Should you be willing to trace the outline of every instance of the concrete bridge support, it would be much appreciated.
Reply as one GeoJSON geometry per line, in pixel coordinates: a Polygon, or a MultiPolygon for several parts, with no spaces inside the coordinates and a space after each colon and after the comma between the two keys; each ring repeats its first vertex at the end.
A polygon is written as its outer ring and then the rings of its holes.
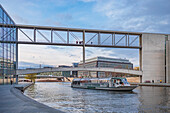
{"type": "Polygon", "coordinates": [[[166,42],[166,83],[170,83],[170,35],[167,35],[167,39],[168,39],[166,42]]]}
{"type": "Polygon", "coordinates": [[[148,81],[148,80],[152,82],[153,79],[154,81],[155,82],[160,82],[161,79],[163,81],[161,82],[166,82],[166,74],[165,63],[166,59],[165,56],[165,51],[166,35],[160,34],[154,34],[148,33],[150,34],[142,34],[142,49],[141,53],[142,61],[142,72],[143,70],[142,82],[148,81]]]}

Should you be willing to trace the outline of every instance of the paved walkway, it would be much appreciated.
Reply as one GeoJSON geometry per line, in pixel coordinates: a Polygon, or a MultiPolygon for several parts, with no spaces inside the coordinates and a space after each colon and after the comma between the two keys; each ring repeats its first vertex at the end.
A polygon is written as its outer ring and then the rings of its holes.
{"type": "Polygon", "coordinates": [[[21,91],[13,87],[13,85],[0,85],[0,113],[61,113],[61,111],[55,109],[47,106],[43,104],[39,103],[36,101],[24,95],[23,95],[21,91]]]}
{"type": "Polygon", "coordinates": [[[150,86],[161,87],[170,87],[170,84],[166,83],[129,83],[132,85],[146,86],[150,86]]]}

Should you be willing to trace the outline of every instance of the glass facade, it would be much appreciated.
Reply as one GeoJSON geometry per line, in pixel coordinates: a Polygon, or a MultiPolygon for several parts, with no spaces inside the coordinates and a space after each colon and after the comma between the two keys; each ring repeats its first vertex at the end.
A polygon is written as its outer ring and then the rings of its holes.
{"type": "Polygon", "coordinates": [[[13,21],[2,7],[0,4],[0,25],[1,23],[0,32],[0,84],[9,84],[12,79],[13,83],[16,83],[17,76],[15,75],[16,71],[16,43],[10,42],[12,41],[16,41],[16,30],[14,21],[13,21]],[[7,25],[9,26],[4,26],[7,25]]]}
{"type": "Polygon", "coordinates": [[[116,63],[108,62],[104,62],[100,61],[102,62],[98,62],[98,67],[102,67],[113,68],[128,69],[133,69],[133,64],[129,63],[118,63],[114,62],[116,63]]]}

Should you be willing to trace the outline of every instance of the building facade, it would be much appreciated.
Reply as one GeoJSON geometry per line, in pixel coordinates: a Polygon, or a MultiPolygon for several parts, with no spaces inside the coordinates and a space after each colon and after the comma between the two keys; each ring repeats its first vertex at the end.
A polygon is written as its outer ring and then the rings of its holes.
{"type": "Polygon", "coordinates": [[[3,8],[0,4],[0,24],[9,25],[9,27],[0,27],[0,58],[0,84],[9,84],[11,80],[14,83],[18,82],[17,81],[17,76],[15,75],[16,71],[16,56],[17,58],[16,49],[16,43],[10,43],[4,41],[16,41],[16,28],[14,27],[15,23],[14,22],[3,8]],[[5,42],[2,42],[3,41],[5,42]]]}
{"type": "Polygon", "coordinates": [[[142,49],[140,51],[140,55],[139,53],[140,59],[141,59],[139,63],[141,68],[139,69],[143,71],[142,80],[142,82],[151,81],[157,82],[170,83],[170,53],[169,49],[170,45],[169,46],[170,39],[170,35],[161,34],[145,33],[143,34],[142,35],[142,39],[141,41],[142,45],[142,49]]]}
{"type": "MultiPolygon", "coordinates": [[[[92,67],[92,68],[95,67],[110,68],[128,69],[133,69],[133,65],[129,60],[125,59],[112,58],[97,56],[99,57],[96,57],[89,59],[86,60],[85,67],[89,67],[87,68],[92,67]]],[[[78,74],[80,76],[84,76],[99,77],[117,76],[120,76],[120,74],[111,72],[93,72],[79,71],[78,74]]],[[[83,62],[80,62],[78,66],[79,67],[83,67],[83,62]]]]}

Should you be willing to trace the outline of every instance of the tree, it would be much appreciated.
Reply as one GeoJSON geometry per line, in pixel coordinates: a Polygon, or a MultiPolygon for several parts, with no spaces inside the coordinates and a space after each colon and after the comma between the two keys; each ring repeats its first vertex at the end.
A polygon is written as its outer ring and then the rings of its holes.
{"type": "Polygon", "coordinates": [[[32,74],[26,74],[26,78],[25,76],[26,79],[30,79],[32,83],[33,81],[35,84],[35,81],[36,77],[37,79],[36,75],[38,74],[34,73],[30,73],[32,74]]]}
{"type": "Polygon", "coordinates": [[[139,70],[139,67],[134,67],[134,70],[139,70]]]}

